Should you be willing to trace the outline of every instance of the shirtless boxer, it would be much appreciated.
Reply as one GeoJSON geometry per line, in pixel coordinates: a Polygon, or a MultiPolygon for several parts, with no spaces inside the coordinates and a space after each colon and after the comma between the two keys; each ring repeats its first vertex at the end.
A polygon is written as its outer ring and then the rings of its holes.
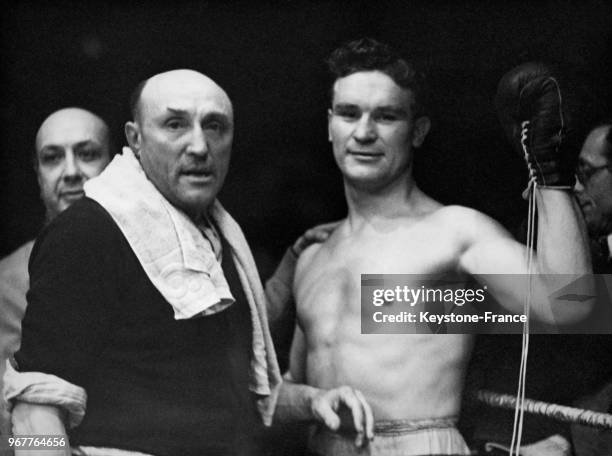
{"type": "MultiPolygon", "coordinates": [[[[422,81],[409,64],[383,44],[368,39],[352,42],[334,51],[329,62],[335,79],[328,128],[335,158],[343,177],[349,215],[324,243],[309,247],[299,259],[294,285],[298,322],[292,348],[288,381],[307,384],[309,389],[283,389],[279,402],[279,418],[289,413],[293,404],[299,403],[298,394],[312,395],[346,384],[362,392],[374,412],[376,437],[360,449],[350,439],[318,427],[310,436],[309,450],[320,455],[370,454],[377,455],[470,454],[454,425],[458,416],[465,372],[474,337],[462,334],[374,335],[360,334],[360,274],[419,274],[454,273],[460,277],[482,274],[526,274],[526,247],[514,241],[508,232],[488,216],[466,207],[444,206],[423,193],[412,178],[413,151],[423,144],[431,125],[422,102],[422,81]]],[[[537,182],[553,188],[537,188],[536,193],[539,217],[537,273],[589,273],[586,236],[571,191],[572,167],[546,158],[545,174],[536,174],[537,182]]],[[[512,288],[490,275],[482,283],[502,299],[510,310],[521,311],[525,291],[512,288]]],[[[545,321],[568,322],[583,317],[589,310],[588,303],[553,309],[554,316],[538,305],[531,314],[545,321]]],[[[519,92],[526,87],[529,75],[507,81],[506,91],[517,100],[519,92]]],[[[529,132],[530,145],[540,153],[544,140],[529,132]]],[[[369,436],[370,424],[364,419],[357,430],[369,436]]],[[[540,125],[532,119],[533,128],[540,125]]]]}

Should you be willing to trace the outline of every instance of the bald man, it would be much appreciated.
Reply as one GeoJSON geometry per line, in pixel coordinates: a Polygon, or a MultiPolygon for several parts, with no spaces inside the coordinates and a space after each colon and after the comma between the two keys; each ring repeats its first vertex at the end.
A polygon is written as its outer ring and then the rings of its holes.
{"type": "Polygon", "coordinates": [[[66,108],[51,114],[42,124],[36,136],[36,148],[35,167],[41,192],[41,197],[46,209],[47,220],[51,220],[75,201],[84,196],[83,184],[87,180],[100,174],[109,162],[111,157],[108,125],[99,117],[88,111],[78,108],[66,108]]]}
{"type": "MultiPolygon", "coordinates": [[[[72,203],[84,195],[83,186],[84,182],[100,173],[110,161],[109,130],[105,122],[98,116],[84,109],[72,107],[56,111],[46,118],[37,132],[35,144],[34,167],[46,213],[46,220],[50,221],[72,203]]],[[[28,242],[0,262],[0,386],[6,358],[18,349],[21,330],[21,323],[26,307],[26,292],[29,286],[28,263],[34,240],[28,242]]],[[[0,434],[8,433],[8,419],[3,402],[0,434]]]]}
{"type": "MultiPolygon", "coordinates": [[[[232,105],[225,91],[209,78],[192,70],[175,70],[153,76],[138,86],[131,100],[133,120],[126,123],[125,132],[128,144],[99,177],[85,184],[85,197],[52,222],[36,242],[30,264],[31,282],[20,350],[6,372],[7,398],[13,402],[13,427],[17,435],[67,435],[75,453],[89,455],[258,455],[260,426],[270,424],[281,380],[267,322],[264,294],[250,250],[238,225],[216,200],[229,166],[234,126],[232,105]]],[[[316,405],[326,410],[335,399],[332,391],[326,404],[316,405]]],[[[67,447],[57,449],[56,454],[70,454],[67,447]]]]}

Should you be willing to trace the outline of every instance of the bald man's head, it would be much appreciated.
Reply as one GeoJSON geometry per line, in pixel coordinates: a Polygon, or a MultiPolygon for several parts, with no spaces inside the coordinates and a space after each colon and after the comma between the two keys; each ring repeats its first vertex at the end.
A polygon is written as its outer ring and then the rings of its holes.
{"type": "Polygon", "coordinates": [[[133,91],[129,100],[132,119],[135,121],[140,114],[142,105],[141,102],[146,86],[151,86],[155,87],[170,82],[172,86],[179,84],[181,80],[190,83],[203,83],[215,88],[223,94],[231,108],[231,103],[228,96],[223,89],[210,78],[196,71],[188,69],[181,69],[177,70],[173,70],[161,73],[153,76],[140,82],[133,91]]]}
{"type": "Polygon", "coordinates": [[[228,169],[233,137],[233,110],[231,102],[223,89],[211,79],[197,71],[183,69],[170,71],[153,76],[140,85],[134,93],[132,104],[134,112],[134,120],[126,124],[125,131],[129,145],[139,159],[147,177],[167,200],[193,218],[199,217],[213,202],[223,183],[228,169]]]}
{"type": "Polygon", "coordinates": [[[37,133],[35,143],[35,167],[41,192],[41,198],[45,206],[48,220],[52,218],[83,196],[83,183],[90,178],[97,176],[106,166],[111,159],[109,128],[100,117],[84,109],[72,107],[59,110],[53,113],[44,120],[37,133]]]}

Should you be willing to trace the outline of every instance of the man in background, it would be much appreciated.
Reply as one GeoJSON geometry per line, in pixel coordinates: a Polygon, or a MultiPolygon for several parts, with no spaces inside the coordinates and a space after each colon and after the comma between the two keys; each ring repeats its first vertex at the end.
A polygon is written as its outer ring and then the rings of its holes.
{"type": "Polygon", "coordinates": [[[612,258],[610,253],[612,245],[612,121],[608,120],[601,123],[591,130],[586,139],[580,152],[577,176],[578,180],[575,190],[582,211],[584,215],[592,244],[592,253],[594,265],[594,272],[612,274],[612,258]]]}
{"type": "MultiPolygon", "coordinates": [[[[89,111],[79,108],[71,107],[55,111],[44,120],[36,135],[33,162],[40,190],[41,199],[45,207],[45,215],[47,223],[84,195],[83,185],[87,180],[100,174],[109,162],[112,154],[108,126],[100,117],[89,111]]],[[[28,263],[34,240],[30,240],[0,262],[0,385],[5,366],[5,360],[18,349],[21,331],[21,323],[26,307],[26,293],[29,287],[28,263]]],[[[3,400],[0,434],[5,435],[9,430],[8,417],[3,400]]]]}
{"type": "MultiPolygon", "coordinates": [[[[587,224],[591,245],[594,272],[601,274],[612,274],[612,257],[610,253],[612,245],[612,119],[607,119],[595,126],[588,134],[580,152],[577,173],[578,180],[575,189],[576,194],[587,224]]],[[[585,371],[583,375],[591,378],[592,384],[586,395],[578,400],[575,405],[582,408],[612,414],[612,343],[610,335],[590,336],[591,344],[584,356],[591,361],[592,368],[590,372],[585,371]]],[[[573,425],[571,431],[575,454],[579,456],[593,456],[612,453],[612,433],[608,430],[599,430],[585,426],[573,425]]],[[[601,296],[612,296],[612,281],[609,277],[599,281],[601,296]]],[[[610,322],[609,302],[602,302],[603,306],[608,307],[605,322],[610,322]]]]}

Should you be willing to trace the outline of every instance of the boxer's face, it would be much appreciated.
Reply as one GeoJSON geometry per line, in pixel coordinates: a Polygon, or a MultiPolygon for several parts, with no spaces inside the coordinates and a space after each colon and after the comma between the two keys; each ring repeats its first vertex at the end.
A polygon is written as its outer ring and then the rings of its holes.
{"type": "Polygon", "coordinates": [[[595,128],[587,137],[579,155],[579,163],[578,172],[579,182],[576,187],[576,194],[587,223],[589,231],[592,235],[604,235],[612,233],[612,162],[606,155],[606,147],[605,136],[610,126],[595,128]]]}
{"type": "Polygon", "coordinates": [[[100,174],[110,160],[108,129],[102,120],[88,111],[76,108],[69,108],[55,112],[44,121],[36,135],[36,165],[37,177],[41,192],[41,198],[46,208],[48,220],[52,218],[64,210],[73,202],[84,196],[83,185],[85,181],[100,174]]]}
{"type": "Polygon", "coordinates": [[[336,81],[334,85],[332,105],[328,120],[329,138],[332,143],[335,159],[346,180],[360,186],[374,189],[384,187],[400,178],[404,177],[409,170],[412,159],[412,148],[421,145],[429,129],[429,119],[422,117],[415,121],[412,114],[413,96],[411,91],[400,87],[387,75],[379,71],[356,72],[336,81]]]}
{"type": "Polygon", "coordinates": [[[188,70],[178,70],[158,75],[149,80],[143,90],[140,102],[140,113],[136,122],[126,124],[126,134],[131,147],[139,158],[146,175],[167,200],[193,218],[199,216],[214,200],[224,181],[229,165],[233,135],[233,113],[231,103],[224,91],[214,82],[202,74],[188,70]]]}

